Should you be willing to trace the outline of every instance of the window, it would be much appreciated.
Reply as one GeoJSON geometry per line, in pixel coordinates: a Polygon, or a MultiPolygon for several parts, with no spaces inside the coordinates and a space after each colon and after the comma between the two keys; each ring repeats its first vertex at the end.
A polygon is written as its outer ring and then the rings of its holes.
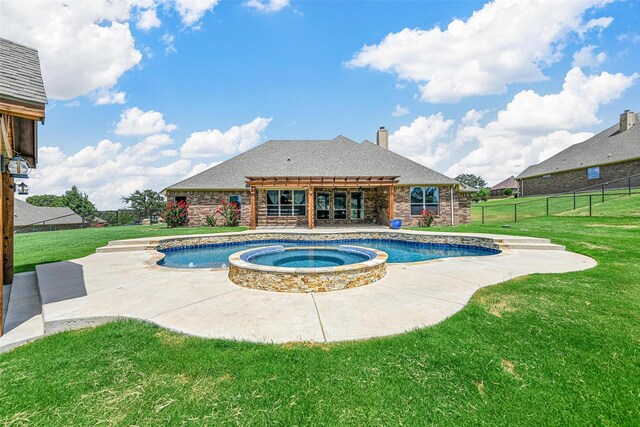
{"type": "Polygon", "coordinates": [[[351,207],[350,218],[353,219],[364,219],[364,201],[363,192],[353,192],[349,195],[351,196],[350,209],[351,207]]]}
{"type": "Polygon", "coordinates": [[[230,195],[229,198],[229,203],[235,203],[239,212],[240,212],[239,217],[240,220],[241,218],[241,212],[242,200],[240,195],[230,195]]]}
{"type": "Polygon", "coordinates": [[[549,174],[545,174],[547,175],[543,175],[543,179],[547,179],[551,178],[551,175],[549,174]]]}
{"type": "Polygon", "coordinates": [[[316,196],[316,215],[317,219],[329,219],[330,215],[330,195],[327,193],[318,193],[316,196]]]}
{"type": "Polygon", "coordinates": [[[437,215],[438,213],[439,191],[438,187],[410,187],[410,194],[411,216],[419,216],[423,209],[429,211],[437,215]]]}
{"type": "Polygon", "coordinates": [[[174,199],[175,203],[184,202],[185,204],[187,200],[186,196],[176,196],[174,199]]]}
{"type": "Polygon", "coordinates": [[[334,219],[347,219],[347,197],[346,193],[342,193],[334,192],[334,219]]]}
{"type": "Polygon", "coordinates": [[[306,190],[267,190],[267,216],[293,216],[291,215],[301,216],[306,214],[306,190]]]}
{"type": "Polygon", "coordinates": [[[590,180],[595,179],[599,179],[600,177],[600,167],[598,166],[594,167],[591,167],[587,169],[587,179],[590,180]]]}

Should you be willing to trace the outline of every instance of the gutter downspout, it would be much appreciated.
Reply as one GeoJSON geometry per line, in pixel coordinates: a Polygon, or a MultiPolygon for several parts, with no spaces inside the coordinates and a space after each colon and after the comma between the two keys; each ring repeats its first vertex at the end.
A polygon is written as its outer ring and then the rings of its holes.
{"type": "Polygon", "coordinates": [[[452,185],[450,189],[450,196],[451,210],[450,208],[451,216],[451,224],[453,227],[454,223],[454,186],[452,185]]]}

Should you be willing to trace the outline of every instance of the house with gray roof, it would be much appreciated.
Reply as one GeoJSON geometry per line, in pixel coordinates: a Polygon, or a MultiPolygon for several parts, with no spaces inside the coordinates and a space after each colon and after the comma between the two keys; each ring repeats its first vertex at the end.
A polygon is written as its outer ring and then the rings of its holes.
{"type": "Polygon", "coordinates": [[[505,197],[505,190],[511,190],[513,195],[517,194],[518,182],[513,175],[490,188],[489,192],[489,196],[493,198],[505,197]]]}
{"type": "Polygon", "coordinates": [[[445,225],[468,223],[470,218],[471,192],[458,181],[419,164],[388,149],[388,131],[381,127],[377,133],[377,142],[364,141],[359,143],[343,136],[328,140],[271,140],[200,173],[170,186],[163,191],[169,201],[185,201],[189,206],[189,225],[203,225],[207,216],[213,215],[223,201],[237,203],[241,213],[241,224],[254,228],[274,226],[301,226],[312,228],[317,226],[342,224],[346,225],[367,224],[388,225],[391,218],[401,218],[405,225],[417,225],[421,214],[425,210],[433,213],[436,217],[434,224],[445,225]]]}
{"type": "Polygon", "coordinates": [[[546,160],[535,165],[530,166],[516,177],[519,184],[519,196],[528,196],[567,193],[591,187],[595,189],[600,185],[606,185],[612,181],[620,180],[620,187],[626,186],[622,179],[640,174],[640,115],[626,109],[620,116],[619,122],[585,141],[571,146],[546,160]]]}
{"type": "Polygon", "coordinates": [[[88,225],[81,217],[68,207],[49,207],[35,206],[21,200],[15,198],[14,205],[14,231],[18,233],[38,231],[47,231],[78,228],[88,225]]]}

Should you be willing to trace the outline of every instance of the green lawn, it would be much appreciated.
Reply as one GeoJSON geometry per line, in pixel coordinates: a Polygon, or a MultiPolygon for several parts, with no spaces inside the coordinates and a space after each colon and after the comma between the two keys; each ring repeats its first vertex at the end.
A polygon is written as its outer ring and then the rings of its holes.
{"type": "Polygon", "coordinates": [[[94,228],[28,233],[19,233],[15,235],[15,273],[35,270],[35,265],[39,264],[79,258],[95,253],[96,248],[107,245],[109,241],[113,240],[185,234],[196,234],[247,230],[245,227],[226,228],[220,227],[213,228],[209,227],[193,228],[168,228],[164,225],[154,225],[150,226],[129,226],[94,228]]]}
{"type": "Polygon", "coordinates": [[[547,197],[538,197],[499,199],[495,199],[484,202],[471,204],[472,223],[478,224],[482,223],[483,207],[485,224],[514,222],[514,218],[519,221],[548,215],[577,216],[589,216],[589,203],[591,203],[591,216],[613,216],[617,217],[640,216],[640,193],[629,195],[622,191],[611,191],[605,193],[605,203],[602,202],[601,193],[585,194],[576,195],[574,211],[574,196],[562,196],[550,197],[547,202],[547,197]],[[516,203],[518,208],[513,208],[516,203]]]}
{"type": "Polygon", "coordinates": [[[455,231],[502,233],[547,237],[571,250],[594,257],[600,263],[593,269],[576,273],[528,276],[480,290],[463,310],[439,325],[388,338],[329,345],[263,345],[186,337],[149,324],[127,321],[51,336],[0,356],[0,419],[6,425],[234,425],[505,425],[637,425],[640,414],[640,271],[637,265],[640,225],[637,218],[548,217],[521,222],[506,230],[496,226],[460,226],[455,231]]]}

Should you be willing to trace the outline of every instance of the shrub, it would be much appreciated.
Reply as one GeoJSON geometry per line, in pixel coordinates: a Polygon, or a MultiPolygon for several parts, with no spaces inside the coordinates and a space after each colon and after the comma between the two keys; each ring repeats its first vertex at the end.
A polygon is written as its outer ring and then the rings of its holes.
{"type": "Polygon", "coordinates": [[[422,227],[430,227],[432,224],[435,218],[432,212],[425,209],[423,209],[420,213],[419,226],[422,227]]]}
{"type": "Polygon", "coordinates": [[[513,189],[509,188],[507,189],[505,189],[503,194],[506,196],[512,196],[513,194],[513,189]]]}
{"type": "Polygon", "coordinates": [[[224,226],[229,227],[234,227],[239,225],[240,217],[240,212],[237,203],[233,202],[229,203],[223,200],[220,207],[215,212],[221,215],[224,222],[224,226]]]}
{"type": "Polygon", "coordinates": [[[206,216],[205,221],[205,225],[209,227],[216,227],[217,223],[217,219],[214,214],[209,216],[206,216]]]}
{"type": "Polygon", "coordinates": [[[483,201],[487,201],[489,197],[489,189],[487,188],[483,188],[478,191],[472,194],[472,200],[475,202],[483,201]]]}
{"type": "Polygon", "coordinates": [[[170,202],[165,205],[165,221],[168,227],[170,228],[186,226],[188,223],[188,209],[189,205],[185,201],[180,201],[176,203],[170,202]]]}

